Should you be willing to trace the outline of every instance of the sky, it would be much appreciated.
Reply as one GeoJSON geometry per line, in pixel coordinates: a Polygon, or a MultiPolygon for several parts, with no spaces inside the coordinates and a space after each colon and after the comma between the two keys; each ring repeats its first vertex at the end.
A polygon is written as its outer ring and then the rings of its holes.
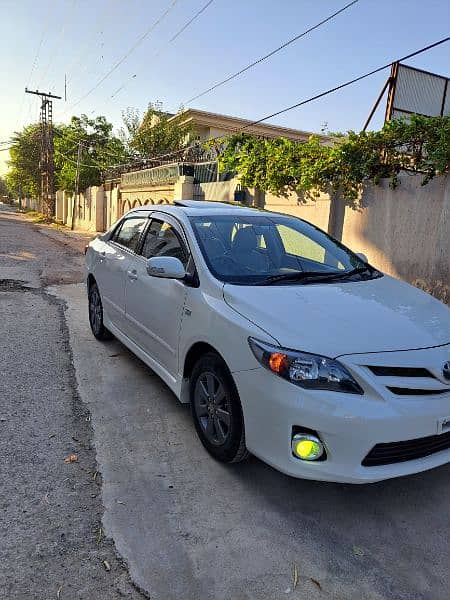
{"type": "MultiPolygon", "coordinates": [[[[187,105],[187,100],[320,21],[346,4],[349,0],[214,0],[204,12],[175,39],[171,40],[207,1],[203,0],[15,0],[0,0],[0,142],[8,140],[11,134],[39,117],[39,97],[23,93],[26,87],[64,96],[64,77],[67,76],[67,100],[54,100],[54,122],[68,122],[72,114],[103,115],[117,127],[121,124],[121,111],[129,106],[144,110],[150,101],[161,101],[165,109],[173,113],[183,106],[255,120],[328,89],[449,35],[450,0],[361,0],[334,19],[229,83],[187,105]],[[127,52],[127,57],[95,90],[89,92],[127,52]],[[158,19],[160,21],[134,50],[136,43],[158,19]]],[[[388,75],[386,70],[347,88],[275,118],[270,122],[311,132],[360,130],[388,75]]],[[[413,66],[450,76],[450,42],[408,61],[413,66]]],[[[383,124],[384,104],[377,113],[370,127],[376,129],[383,124]]],[[[6,170],[7,152],[0,152],[0,175],[6,170]]]]}

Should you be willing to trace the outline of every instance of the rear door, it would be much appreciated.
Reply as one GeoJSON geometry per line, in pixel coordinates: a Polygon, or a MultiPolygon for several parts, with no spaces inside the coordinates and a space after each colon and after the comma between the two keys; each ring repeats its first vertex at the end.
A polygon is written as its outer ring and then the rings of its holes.
{"type": "Polygon", "coordinates": [[[114,325],[126,333],[125,302],[125,281],[139,243],[141,235],[148,220],[147,215],[125,217],[115,230],[112,237],[104,244],[100,254],[100,262],[97,267],[95,275],[99,288],[105,312],[114,325]]]}
{"type": "Polygon", "coordinates": [[[142,242],[140,259],[135,262],[133,277],[126,280],[126,313],[130,330],[130,337],[149,355],[172,375],[176,374],[178,367],[178,342],[183,309],[189,288],[183,281],[149,276],[146,270],[146,259],[157,256],[172,256],[180,259],[186,269],[189,259],[189,254],[182,230],[176,220],[162,213],[153,213],[150,224],[146,231],[142,242]]]}

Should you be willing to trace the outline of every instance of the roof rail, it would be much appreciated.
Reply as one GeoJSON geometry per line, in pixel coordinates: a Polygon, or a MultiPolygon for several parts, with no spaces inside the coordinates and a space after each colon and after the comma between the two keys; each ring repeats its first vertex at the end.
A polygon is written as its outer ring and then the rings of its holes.
{"type": "Polygon", "coordinates": [[[241,207],[238,203],[217,201],[190,200],[174,200],[173,204],[177,206],[189,208],[200,208],[229,207],[239,208],[241,207]]]}

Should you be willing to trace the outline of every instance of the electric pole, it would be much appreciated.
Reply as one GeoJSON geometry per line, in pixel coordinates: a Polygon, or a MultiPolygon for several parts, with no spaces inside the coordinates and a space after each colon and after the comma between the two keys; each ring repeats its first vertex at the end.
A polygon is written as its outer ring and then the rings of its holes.
{"type": "Polygon", "coordinates": [[[54,174],[53,145],[52,99],[61,99],[61,97],[47,93],[25,89],[25,93],[37,95],[41,97],[40,119],[41,145],[40,159],[41,179],[41,200],[43,205],[44,211],[47,216],[54,216],[55,208],[55,201],[53,181],[54,174]]]}

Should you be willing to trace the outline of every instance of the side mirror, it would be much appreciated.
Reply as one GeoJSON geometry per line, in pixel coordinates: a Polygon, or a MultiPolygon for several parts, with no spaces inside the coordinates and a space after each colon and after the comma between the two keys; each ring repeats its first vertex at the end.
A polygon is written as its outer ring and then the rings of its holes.
{"type": "Polygon", "coordinates": [[[184,279],[186,272],[182,263],[177,257],[170,257],[152,257],[147,260],[146,270],[149,275],[155,277],[175,279],[184,279]]]}
{"type": "Polygon", "coordinates": [[[359,258],[365,263],[367,263],[369,262],[367,256],[363,253],[357,252],[356,255],[359,258]]]}

